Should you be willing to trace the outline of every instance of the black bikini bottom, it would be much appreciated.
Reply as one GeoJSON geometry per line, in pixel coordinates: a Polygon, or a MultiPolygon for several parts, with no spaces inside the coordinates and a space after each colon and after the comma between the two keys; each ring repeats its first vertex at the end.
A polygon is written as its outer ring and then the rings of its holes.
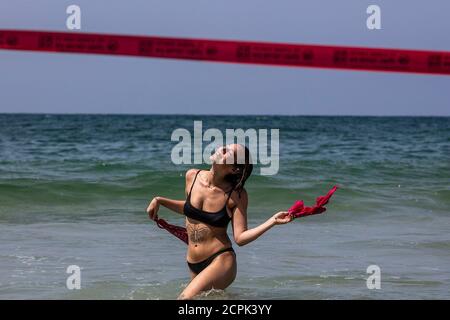
{"type": "Polygon", "coordinates": [[[223,253],[228,251],[232,251],[234,254],[234,249],[231,247],[220,250],[201,262],[195,263],[191,263],[187,262],[188,265],[191,271],[197,274],[198,274],[203,270],[219,255],[223,253]]]}

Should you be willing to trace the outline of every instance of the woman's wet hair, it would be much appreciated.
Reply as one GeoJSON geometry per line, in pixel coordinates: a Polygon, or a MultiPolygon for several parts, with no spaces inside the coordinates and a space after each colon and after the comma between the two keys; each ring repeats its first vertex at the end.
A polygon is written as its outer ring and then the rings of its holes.
{"type": "Polygon", "coordinates": [[[236,173],[229,174],[224,178],[231,183],[233,187],[232,190],[237,190],[239,197],[244,187],[246,181],[250,176],[253,170],[253,166],[250,152],[248,148],[244,145],[240,145],[242,148],[240,151],[238,148],[238,154],[235,153],[234,161],[233,165],[236,170],[236,173]],[[241,153],[243,148],[244,151],[244,155],[241,153]]]}

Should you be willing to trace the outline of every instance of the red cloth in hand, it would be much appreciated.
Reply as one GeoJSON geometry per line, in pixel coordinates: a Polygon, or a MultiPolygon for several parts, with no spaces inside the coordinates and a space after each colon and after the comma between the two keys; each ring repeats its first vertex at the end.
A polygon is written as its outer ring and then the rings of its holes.
{"type": "Polygon", "coordinates": [[[321,213],[327,210],[323,206],[328,203],[329,200],[333,194],[337,190],[337,186],[334,186],[325,196],[321,196],[317,197],[315,206],[309,207],[304,206],[303,200],[299,200],[295,202],[293,206],[288,209],[289,214],[294,218],[297,218],[321,213]]]}
{"type": "Polygon", "coordinates": [[[156,218],[155,221],[159,228],[165,229],[169,232],[174,235],[187,244],[188,244],[188,237],[186,228],[170,224],[166,221],[163,219],[156,218]]]}

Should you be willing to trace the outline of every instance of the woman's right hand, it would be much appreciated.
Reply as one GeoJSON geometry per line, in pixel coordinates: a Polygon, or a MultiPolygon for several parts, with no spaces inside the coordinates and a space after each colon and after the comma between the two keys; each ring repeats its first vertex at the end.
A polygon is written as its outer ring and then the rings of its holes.
{"type": "Polygon", "coordinates": [[[154,197],[156,198],[153,198],[146,210],[146,211],[148,214],[150,219],[154,220],[159,217],[158,216],[157,213],[159,209],[159,204],[158,197],[154,197]]]}

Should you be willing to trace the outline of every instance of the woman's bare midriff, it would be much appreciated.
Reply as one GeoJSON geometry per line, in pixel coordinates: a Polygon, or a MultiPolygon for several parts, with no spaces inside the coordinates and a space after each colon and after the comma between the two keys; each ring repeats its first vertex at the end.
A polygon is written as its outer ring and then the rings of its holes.
{"type": "Polygon", "coordinates": [[[189,242],[186,260],[191,263],[195,263],[203,261],[218,251],[232,246],[232,244],[228,236],[225,228],[220,228],[211,226],[197,221],[193,219],[187,218],[186,222],[186,226],[189,239],[189,242]]]}

